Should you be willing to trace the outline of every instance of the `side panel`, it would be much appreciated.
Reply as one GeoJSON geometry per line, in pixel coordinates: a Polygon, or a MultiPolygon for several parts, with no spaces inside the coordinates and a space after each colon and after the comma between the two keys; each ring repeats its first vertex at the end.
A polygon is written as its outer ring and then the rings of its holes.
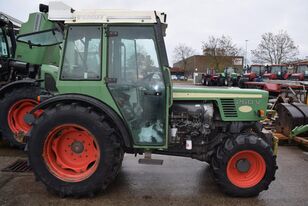
{"type": "Polygon", "coordinates": [[[258,110],[262,110],[265,112],[267,108],[268,92],[259,90],[220,89],[204,89],[194,88],[188,89],[180,88],[176,88],[173,92],[173,101],[182,100],[186,101],[195,100],[203,101],[210,100],[215,101],[219,110],[219,112],[223,121],[258,121],[263,119],[263,117],[260,117],[258,110]]]}

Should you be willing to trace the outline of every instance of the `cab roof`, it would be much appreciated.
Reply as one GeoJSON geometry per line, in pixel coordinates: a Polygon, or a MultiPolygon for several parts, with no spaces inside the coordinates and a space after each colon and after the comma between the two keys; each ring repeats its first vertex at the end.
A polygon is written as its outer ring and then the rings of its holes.
{"type": "Polygon", "coordinates": [[[85,10],[75,11],[74,9],[60,1],[53,1],[49,2],[48,9],[48,19],[52,21],[63,21],[67,24],[90,23],[157,23],[157,17],[159,18],[161,23],[166,24],[166,14],[162,12],[150,11],[142,11],[120,10],[107,10],[103,9],[85,10]]]}

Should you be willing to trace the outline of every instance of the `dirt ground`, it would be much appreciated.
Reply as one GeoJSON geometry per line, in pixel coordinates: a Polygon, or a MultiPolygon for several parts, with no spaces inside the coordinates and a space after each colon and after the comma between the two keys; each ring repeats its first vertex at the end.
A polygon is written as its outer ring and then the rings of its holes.
{"type": "MultiPolygon", "coordinates": [[[[115,182],[111,185],[107,191],[92,198],[72,199],[74,198],[61,198],[47,192],[44,186],[41,182],[36,182],[32,173],[24,173],[0,172],[0,206],[33,205],[89,205],[93,206],[98,205],[115,205],[119,206],[124,205],[140,205],[144,206],[151,205],[172,205],[176,206],[185,205],[204,205],[208,206],[213,205],[225,206],[234,205],[240,206],[244,205],[267,206],[291,206],[295,205],[308,206],[308,194],[307,190],[308,182],[308,153],[296,147],[286,146],[280,146],[279,151],[278,162],[279,168],[276,174],[276,179],[270,186],[269,190],[261,193],[258,197],[252,198],[231,198],[220,192],[212,178],[207,164],[199,161],[186,158],[163,156],[156,155],[155,157],[165,160],[163,166],[149,165],[142,165],[138,164],[138,159],[132,155],[126,155],[124,161],[122,170],[115,182]]],[[[25,159],[26,156],[23,151],[12,149],[2,145],[0,148],[0,170],[12,163],[18,159],[25,159]]]]}

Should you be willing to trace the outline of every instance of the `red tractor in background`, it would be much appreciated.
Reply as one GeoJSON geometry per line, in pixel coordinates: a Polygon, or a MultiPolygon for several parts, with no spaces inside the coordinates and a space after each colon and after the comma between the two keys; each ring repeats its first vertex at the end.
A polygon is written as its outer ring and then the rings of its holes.
{"type": "Polygon", "coordinates": [[[245,86],[245,82],[249,82],[254,81],[258,82],[262,81],[262,77],[266,70],[266,67],[263,65],[259,65],[256,64],[252,65],[244,71],[244,72],[239,80],[239,84],[238,82],[239,87],[244,88],[245,86]]]}
{"type": "Polygon", "coordinates": [[[308,81],[308,64],[306,63],[301,63],[295,66],[295,72],[290,75],[289,78],[290,80],[299,81],[308,81]]]}
{"type": "Polygon", "coordinates": [[[288,79],[291,74],[291,73],[288,72],[288,65],[282,64],[276,64],[278,65],[273,65],[267,66],[266,72],[262,75],[263,80],[284,80],[288,79]]]}
{"type": "Polygon", "coordinates": [[[206,73],[204,74],[202,74],[202,84],[206,86],[218,86],[219,75],[216,73],[215,69],[211,68],[212,69],[207,69],[206,73]]]}

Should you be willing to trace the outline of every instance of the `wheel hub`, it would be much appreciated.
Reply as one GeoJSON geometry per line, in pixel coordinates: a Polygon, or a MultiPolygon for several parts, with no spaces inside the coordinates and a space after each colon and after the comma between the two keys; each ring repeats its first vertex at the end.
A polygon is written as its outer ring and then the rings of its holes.
{"type": "Polygon", "coordinates": [[[263,178],[266,172],[266,165],[265,161],[261,155],[257,152],[252,150],[243,150],[236,153],[229,159],[226,170],[227,170],[227,176],[231,183],[235,185],[240,188],[248,188],[253,187],[262,181],[263,178]]]}
{"type": "Polygon", "coordinates": [[[248,172],[251,166],[250,162],[246,159],[239,159],[236,164],[236,167],[238,171],[243,173],[248,172]]]}
{"type": "Polygon", "coordinates": [[[9,110],[8,115],[8,124],[11,130],[14,134],[20,133],[21,132],[26,133],[30,130],[31,126],[24,121],[24,116],[29,112],[38,104],[35,100],[31,99],[23,99],[19,101],[18,101],[13,104],[9,110]]]}
{"type": "Polygon", "coordinates": [[[60,179],[69,182],[79,182],[87,178],[93,174],[97,169],[100,157],[100,152],[96,141],[94,136],[85,128],[78,125],[72,124],[63,124],[51,130],[46,138],[44,145],[43,155],[45,162],[54,175],[60,179]]]}
{"type": "Polygon", "coordinates": [[[82,142],[78,141],[74,141],[71,146],[71,149],[74,153],[79,154],[83,152],[84,150],[84,146],[82,142]]]}

